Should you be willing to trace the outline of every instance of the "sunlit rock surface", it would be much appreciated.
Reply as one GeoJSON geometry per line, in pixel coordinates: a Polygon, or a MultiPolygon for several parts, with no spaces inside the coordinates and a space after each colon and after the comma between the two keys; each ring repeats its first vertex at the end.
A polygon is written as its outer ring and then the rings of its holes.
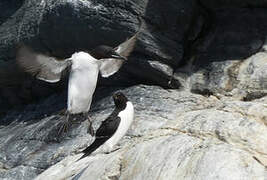
{"type": "Polygon", "coordinates": [[[10,180],[51,179],[69,179],[80,180],[91,179],[120,180],[161,179],[204,179],[263,180],[267,179],[267,33],[267,18],[266,9],[267,1],[220,0],[216,1],[204,0],[164,1],[140,0],[136,1],[70,0],[55,1],[48,0],[0,1],[0,149],[0,179],[10,180]],[[76,162],[82,154],[80,152],[94,140],[87,132],[87,122],[74,125],[69,133],[62,137],[58,137],[58,126],[66,106],[67,91],[66,80],[56,84],[50,84],[39,81],[20,71],[14,62],[15,46],[22,41],[38,51],[61,57],[67,57],[72,53],[81,49],[90,49],[103,42],[114,46],[137,31],[139,24],[138,18],[141,14],[145,22],[137,42],[136,47],[129,60],[116,75],[108,79],[100,79],[90,113],[95,130],[112,111],[114,107],[111,96],[113,92],[121,90],[135,106],[135,119],[127,134],[118,144],[119,149],[109,154],[97,152],[88,157],[76,162]]]}

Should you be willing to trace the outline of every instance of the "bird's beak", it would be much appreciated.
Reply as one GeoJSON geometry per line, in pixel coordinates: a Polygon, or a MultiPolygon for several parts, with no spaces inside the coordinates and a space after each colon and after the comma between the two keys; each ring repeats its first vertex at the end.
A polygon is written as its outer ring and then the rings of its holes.
{"type": "Polygon", "coordinates": [[[66,61],[72,61],[72,58],[68,58],[66,59],[64,60],[66,61]]]}
{"type": "Polygon", "coordinates": [[[121,59],[126,61],[128,59],[126,57],[122,56],[119,54],[115,52],[110,56],[117,59],[121,59]]]}

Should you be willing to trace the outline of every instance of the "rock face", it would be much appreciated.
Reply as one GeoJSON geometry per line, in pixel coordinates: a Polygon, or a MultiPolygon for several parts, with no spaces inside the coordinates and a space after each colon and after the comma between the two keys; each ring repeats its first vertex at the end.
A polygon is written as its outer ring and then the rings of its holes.
{"type": "Polygon", "coordinates": [[[0,142],[0,179],[12,180],[17,179],[118,179],[171,179],[249,179],[267,179],[267,42],[267,18],[266,9],[267,1],[244,1],[176,0],[159,1],[147,0],[130,1],[86,0],[63,1],[41,0],[13,0],[0,2],[0,142]],[[36,50],[59,57],[67,57],[76,50],[89,49],[103,43],[114,46],[135,32],[139,25],[138,16],[142,16],[145,22],[134,51],[130,59],[117,74],[108,79],[100,79],[90,112],[95,130],[112,111],[114,106],[110,95],[120,89],[135,105],[135,120],[127,134],[118,144],[118,150],[109,154],[95,153],[88,157],[76,162],[81,155],[81,151],[94,140],[87,132],[87,122],[75,125],[64,137],[58,138],[58,125],[63,116],[62,111],[66,106],[66,80],[56,84],[47,84],[21,72],[14,62],[16,43],[23,42],[31,46],[36,50]]]}
{"type": "MultiPolygon", "coordinates": [[[[93,141],[93,138],[86,133],[87,121],[76,127],[63,139],[58,143],[56,127],[61,115],[51,115],[49,113],[52,102],[57,103],[61,97],[51,97],[39,105],[33,105],[21,113],[12,111],[8,116],[21,117],[16,121],[1,129],[1,153],[2,165],[1,178],[7,177],[11,179],[31,179],[43,171],[36,179],[70,179],[74,177],[78,179],[166,179],[178,179],[182,177],[186,179],[264,179],[265,169],[267,162],[267,132],[266,121],[267,117],[266,110],[267,99],[263,98],[249,102],[245,102],[229,98],[221,100],[214,96],[207,97],[190,93],[186,91],[167,90],[154,86],[144,86],[138,85],[122,91],[135,105],[135,120],[127,135],[118,145],[120,149],[110,154],[94,154],[80,161],[75,162],[81,155],[80,151],[93,141]],[[33,111],[38,108],[48,115],[45,117],[39,118],[33,111]],[[44,170],[54,164],[49,170],[44,170]],[[40,122],[33,119],[40,119],[40,122]]],[[[106,118],[113,108],[110,96],[95,102],[91,115],[96,127],[106,118]]]]}

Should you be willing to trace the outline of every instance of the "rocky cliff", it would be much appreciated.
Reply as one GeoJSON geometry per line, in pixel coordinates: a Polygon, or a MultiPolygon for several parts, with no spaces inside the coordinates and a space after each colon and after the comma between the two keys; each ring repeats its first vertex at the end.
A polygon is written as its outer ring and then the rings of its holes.
{"type": "Polygon", "coordinates": [[[128,0],[64,0],[60,1],[46,0],[14,0],[0,2],[0,179],[102,179],[212,179],[256,179],[267,179],[267,96],[267,1],[263,0],[220,0],[216,1],[204,0],[169,0],[165,1],[147,0],[132,1],[128,0]],[[134,122],[127,134],[119,143],[116,151],[109,154],[96,153],[80,161],[75,162],[81,155],[81,151],[93,141],[93,137],[87,134],[87,121],[77,125],[62,138],[57,137],[58,123],[63,117],[61,112],[66,106],[66,79],[56,84],[49,84],[39,81],[20,71],[14,62],[16,44],[23,42],[37,50],[58,57],[67,57],[75,51],[92,48],[100,44],[116,45],[138,30],[140,15],[146,24],[143,26],[134,51],[129,60],[118,73],[108,79],[99,79],[99,83],[90,112],[95,128],[111,113],[114,106],[110,95],[120,89],[135,105],[135,117],[134,122]]]}

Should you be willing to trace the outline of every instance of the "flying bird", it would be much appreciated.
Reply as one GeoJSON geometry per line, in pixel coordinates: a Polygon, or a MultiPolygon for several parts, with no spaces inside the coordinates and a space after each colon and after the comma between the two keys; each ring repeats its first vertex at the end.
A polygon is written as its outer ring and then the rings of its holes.
{"type": "Polygon", "coordinates": [[[60,59],[43,54],[38,53],[25,45],[22,45],[18,48],[16,56],[16,61],[18,65],[23,71],[31,74],[41,80],[52,83],[58,82],[60,80],[63,73],[69,67],[70,70],[68,86],[68,91],[67,110],[65,114],[66,118],[64,118],[63,123],[58,133],[66,132],[71,124],[77,120],[82,121],[88,118],[89,124],[88,132],[92,135],[94,135],[94,131],[92,127],[92,123],[88,115],[92,100],[92,97],[96,87],[99,70],[102,77],[108,77],[116,73],[133,50],[139,31],[137,33],[127,40],[114,48],[104,45],[99,46],[89,52],[82,51],[74,53],[70,58],[64,59],[60,59]]]}
{"type": "Polygon", "coordinates": [[[89,155],[101,146],[103,145],[103,148],[105,152],[111,152],[113,148],[118,142],[126,133],[134,119],[134,109],[133,104],[129,101],[128,100],[123,93],[119,92],[118,92],[113,95],[113,99],[115,104],[115,108],[114,110],[107,119],[102,122],[100,126],[97,130],[95,139],[93,143],[83,151],[84,154],[79,160],[89,155]]]}

